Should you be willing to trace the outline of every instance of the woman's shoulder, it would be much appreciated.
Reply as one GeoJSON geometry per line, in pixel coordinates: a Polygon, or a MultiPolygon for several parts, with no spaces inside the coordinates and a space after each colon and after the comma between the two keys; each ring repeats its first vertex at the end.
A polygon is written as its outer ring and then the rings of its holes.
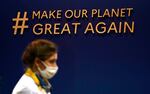
{"type": "Polygon", "coordinates": [[[27,86],[36,85],[33,79],[30,77],[24,74],[20,79],[17,84],[24,85],[22,86],[27,86]]]}
{"type": "MultiPolygon", "coordinates": [[[[29,91],[37,91],[38,87],[37,89],[37,86],[32,78],[24,74],[20,79],[16,85],[13,91],[14,92],[18,92],[29,91]]],[[[15,94],[16,93],[14,93],[14,94],[15,94]]]]}

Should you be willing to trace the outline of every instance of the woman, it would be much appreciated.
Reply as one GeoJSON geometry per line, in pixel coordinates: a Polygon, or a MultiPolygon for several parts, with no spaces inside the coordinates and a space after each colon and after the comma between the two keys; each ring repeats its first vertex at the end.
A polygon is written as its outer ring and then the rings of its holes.
{"type": "Polygon", "coordinates": [[[24,52],[22,56],[22,60],[25,68],[25,72],[18,82],[13,90],[12,94],[51,94],[50,91],[51,85],[48,81],[48,79],[50,79],[57,73],[58,69],[58,67],[56,63],[57,59],[57,48],[56,44],[50,41],[42,39],[37,39],[39,40],[32,41],[27,47],[24,52]]]}

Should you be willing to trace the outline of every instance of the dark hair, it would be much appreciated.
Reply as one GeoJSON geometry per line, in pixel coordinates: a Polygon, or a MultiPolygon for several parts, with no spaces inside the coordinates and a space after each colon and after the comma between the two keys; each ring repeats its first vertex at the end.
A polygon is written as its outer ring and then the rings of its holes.
{"type": "Polygon", "coordinates": [[[45,60],[47,59],[52,55],[57,52],[57,48],[56,44],[48,40],[42,39],[39,39],[32,41],[27,47],[23,53],[22,58],[23,64],[27,67],[31,67],[35,64],[34,63],[35,58],[39,58],[39,59],[44,61],[45,60]]]}

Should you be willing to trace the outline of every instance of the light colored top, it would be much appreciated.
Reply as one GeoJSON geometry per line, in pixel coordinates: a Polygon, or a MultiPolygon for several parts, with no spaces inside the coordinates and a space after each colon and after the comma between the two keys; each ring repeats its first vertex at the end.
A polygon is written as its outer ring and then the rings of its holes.
{"type": "Polygon", "coordinates": [[[20,79],[13,90],[12,94],[52,94],[49,92],[50,93],[46,93],[46,92],[43,88],[39,87],[38,86],[36,83],[36,82],[33,78],[33,77],[28,76],[30,75],[24,74],[20,79]]]}

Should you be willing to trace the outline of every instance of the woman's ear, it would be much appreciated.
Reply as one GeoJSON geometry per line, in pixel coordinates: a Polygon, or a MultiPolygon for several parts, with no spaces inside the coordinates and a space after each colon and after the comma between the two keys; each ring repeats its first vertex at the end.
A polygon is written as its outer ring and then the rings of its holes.
{"type": "Polygon", "coordinates": [[[40,66],[41,60],[39,58],[35,58],[34,63],[36,66],[40,66]]]}
{"type": "Polygon", "coordinates": [[[38,67],[43,70],[43,69],[47,68],[42,64],[42,62],[39,58],[35,58],[34,63],[35,66],[38,67]]]}
{"type": "Polygon", "coordinates": [[[35,73],[36,72],[39,70],[37,69],[40,65],[40,59],[39,58],[35,58],[34,63],[32,69],[35,73]]]}

